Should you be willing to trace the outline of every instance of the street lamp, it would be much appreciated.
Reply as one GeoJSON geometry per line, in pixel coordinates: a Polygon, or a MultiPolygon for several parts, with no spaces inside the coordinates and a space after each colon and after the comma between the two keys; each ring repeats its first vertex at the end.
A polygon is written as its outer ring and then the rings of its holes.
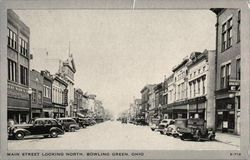
{"type": "Polygon", "coordinates": [[[29,87],[28,91],[29,97],[29,104],[30,110],[29,115],[31,121],[32,118],[32,103],[31,99],[32,93],[33,92],[31,87],[30,89],[29,87]]]}

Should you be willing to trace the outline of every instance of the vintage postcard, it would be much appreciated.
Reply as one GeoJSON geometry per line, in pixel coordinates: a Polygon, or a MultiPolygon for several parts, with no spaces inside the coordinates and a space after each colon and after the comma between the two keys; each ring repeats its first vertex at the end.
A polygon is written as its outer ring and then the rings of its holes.
{"type": "Polygon", "coordinates": [[[221,1],[209,0],[205,1],[193,0],[186,1],[178,0],[174,1],[168,0],[75,0],[71,1],[67,0],[58,1],[54,0],[8,0],[0,2],[0,69],[1,85],[0,89],[1,137],[1,159],[188,159],[249,159],[250,155],[249,140],[249,89],[250,14],[249,1],[221,1]]]}

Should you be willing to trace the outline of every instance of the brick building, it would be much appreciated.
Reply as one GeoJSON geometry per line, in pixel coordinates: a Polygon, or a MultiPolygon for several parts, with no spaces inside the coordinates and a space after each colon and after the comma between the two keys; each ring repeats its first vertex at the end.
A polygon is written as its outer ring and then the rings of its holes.
{"type": "Polygon", "coordinates": [[[44,85],[43,80],[44,79],[40,72],[39,72],[35,70],[31,70],[30,73],[30,88],[32,88],[32,92],[31,101],[32,99],[31,106],[31,118],[34,118],[43,117],[43,83],[44,85]]]}
{"type": "Polygon", "coordinates": [[[18,123],[25,122],[29,121],[30,115],[30,102],[28,92],[29,86],[30,54],[29,46],[30,36],[30,30],[28,26],[23,23],[13,10],[7,9],[7,26],[8,32],[7,53],[8,75],[7,80],[8,78],[7,97],[7,107],[8,119],[12,119],[18,123]]]}
{"type": "Polygon", "coordinates": [[[53,116],[54,118],[65,117],[66,108],[68,101],[68,92],[67,87],[68,85],[64,80],[59,74],[57,74],[53,76],[52,89],[52,98],[53,112],[53,116]]]}
{"type": "Polygon", "coordinates": [[[216,82],[216,125],[217,131],[240,134],[240,81],[241,77],[240,66],[241,61],[240,46],[240,31],[241,17],[241,13],[240,9],[226,9],[218,8],[216,9],[210,9],[215,13],[217,17],[216,30],[216,82]]]}

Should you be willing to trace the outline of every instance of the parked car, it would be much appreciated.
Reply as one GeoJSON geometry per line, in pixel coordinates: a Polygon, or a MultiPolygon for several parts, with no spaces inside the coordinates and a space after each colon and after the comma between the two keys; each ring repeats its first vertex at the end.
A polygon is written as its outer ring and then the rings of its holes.
{"type": "Polygon", "coordinates": [[[64,134],[63,126],[54,119],[50,118],[36,118],[33,123],[22,124],[18,124],[10,125],[8,128],[8,133],[9,137],[13,137],[18,140],[22,140],[25,136],[30,135],[42,135],[45,137],[49,137],[55,138],[59,136],[57,135],[61,135],[64,134]]]}
{"type": "Polygon", "coordinates": [[[73,117],[73,118],[79,126],[79,127],[86,128],[87,125],[85,123],[83,118],[75,117],[73,117]]]}
{"type": "Polygon", "coordinates": [[[152,131],[156,131],[154,130],[158,129],[158,126],[160,122],[160,119],[157,118],[153,118],[150,123],[149,125],[152,131]]]}
{"type": "Polygon", "coordinates": [[[89,121],[90,125],[95,125],[96,123],[97,122],[93,119],[90,119],[89,121]]]}
{"type": "Polygon", "coordinates": [[[162,134],[165,134],[165,127],[166,129],[169,125],[174,124],[174,120],[172,119],[163,119],[159,125],[157,130],[162,134]]]}
{"type": "Polygon", "coordinates": [[[76,132],[74,131],[80,129],[80,128],[76,121],[72,118],[59,118],[56,120],[62,124],[65,131],[76,132]]]}
{"type": "Polygon", "coordinates": [[[122,123],[127,123],[127,119],[126,118],[122,118],[121,124],[122,123]]]}
{"type": "Polygon", "coordinates": [[[197,140],[195,141],[206,140],[214,140],[215,138],[215,133],[212,128],[207,129],[207,124],[205,120],[197,118],[193,118],[195,119],[188,119],[187,126],[188,127],[180,128],[179,130],[180,134],[179,134],[181,139],[183,140],[188,139],[197,140]]]}
{"type": "Polygon", "coordinates": [[[179,129],[182,128],[186,127],[187,125],[187,119],[179,118],[177,120],[176,118],[174,124],[169,125],[166,129],[165,127],[165,131],[164,131],[166,135],[170,136],[171,135],[176,138],[177,137],[179,136],[179,129]]]}

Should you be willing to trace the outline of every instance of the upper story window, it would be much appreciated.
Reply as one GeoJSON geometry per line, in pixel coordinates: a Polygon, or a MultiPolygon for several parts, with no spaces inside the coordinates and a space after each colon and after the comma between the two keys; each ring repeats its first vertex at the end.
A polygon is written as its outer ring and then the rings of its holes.
{"type": "Polygon", "coordinates": [[[13,60],[8,59],[8,80],[16,82],[16,62],[12,61],[13,60]]]}
{"type": "Polygon", "coordinates": [[[43,89],[44,95],[44,97],[49,98],[51,98],[51,87],[44,85],[43,89]]]}
{"type": "Polygon", "coordinates": [[[241,41],[240,40],[240,30],[241,16],[241,10],[239,10],[238,13],[238,20],[237,33],[237,42],[241,41]]]}
{"type": "Polygon", "coordinates": [[[225,51],[227,49],[232,46],[232,18],[229,19],[229,20],[225,22],[222,26],[222,45],[221,52],[225,51]]]}
{"type": "Polygon", "coordinates": [[[236,79],[239,80],[240,80],[241,76],[241,70],[240,63],[241,59],[240,58],[236,60],[236,79]]]}
{"type": "Polygon", "coordinates": [[[20,54],[25,55],[23,56],[27,56],[28,52],[28,42],[22,38],[20,36],[19,41],[19,50],[20,54]]]}
{"type": "Polygon", "coordinates": [[[28,85],[28,69],[25,67],[21,65],[20,66],[20,83],[24,85],[28,85]]]}
{"type": "Polygon", "coordinates": [[[16,50],[17,50],[17,34],[15,32],[8,28],[8,46],[13,49],[16,50]]]}
{"type": "Polygon", "coordinates": [[[42,91],[38,91],[37,98],[38,104],[42,104],[42,91]]]}
{"type": "Polygon", "coordinates": [[[231,73],[231,63],[229,63],[221,67],[221,88],[226,88],[228,85],[229,80],[231,73]]]}
{"type": "Polygon", "coordinates": [[[32,89],[32,101],[33,103],[37,103],[37,94],[36,89],[32,89]]]}

